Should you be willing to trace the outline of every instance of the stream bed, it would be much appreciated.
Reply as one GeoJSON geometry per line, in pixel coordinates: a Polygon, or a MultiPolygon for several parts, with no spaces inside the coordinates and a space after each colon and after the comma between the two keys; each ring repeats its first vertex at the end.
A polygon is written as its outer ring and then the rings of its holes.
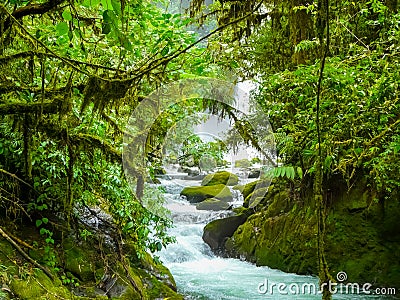
{"type": "MultiPolygon", "coordinates": [[[[260,267],[239,259],[224,258],[214,255],[208,245],[202,241],[203,227],[212,220],[223,217],[230,212],[200,211],[179,195],[184,186],[200,185],[200,181],[186,180],[176,179],[161,179],[161,184],[165,187],[167,201],[166,206],[171,212],[174,223],[174,227],[170,229],[170,234],[176,237],[177,243],[169,245],[158,254],[161,260],[170,270],[176,281],[179,292],[189,300],[244,300],[267,299],[321,299],[321,295],[317,293],[318,285],[318,278],[314,276],[303,276],[284,272],[266,267],[260,267]],[[281,291],[278,290],[278,284],[281,284],[281,291]]],[[[348,294],[342,287],[342,292],[334,295],[333,299],[388,299],[381,296],[348,294]]],[[[239,193],[234,193],[234,205],[238,206],[242,200],[239,193]]]]}

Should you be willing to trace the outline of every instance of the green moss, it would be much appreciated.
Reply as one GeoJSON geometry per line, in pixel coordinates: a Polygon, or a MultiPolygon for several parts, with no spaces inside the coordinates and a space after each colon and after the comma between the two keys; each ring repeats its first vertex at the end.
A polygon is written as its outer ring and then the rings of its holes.
{"type": "Polygon", "coordinates": [[[287,212],[292,208],[293,204],[290,199],[288,191],[283,191],[273,194],[273,198],[268,207],[265,214],[269,217],[275,216],[287,212]]]}
{"type": "Polygon", "coordinates": [[[14,278],[10,283],[10,287],[14,294],[19,298],[25,300],[39,300],[37,299],[53,300],[62,298],[67,299],[77,299],[67,288],[63,286],[61,282],[57,279],[53,282],[46,276],[42,270],[38,269],[34,269],[34,273],[30,276],[25,279],[18,279],[14,278]]]}
{"type": "Polygon", "coordinates": [[[268,188],[264,187],[265,188],[260,188],[255,190],[246,197],[243,204],[244,207],[248,207],[251,206],[253,207],[257,204],[252,202],[256,202],[260,203],[265,197],[268,191],[268,188]],[[260,199],[257,198],[262,198],[260,199]]]}
{"type": "Polygon", "coordinates": [[[199,210],[210,210],[217,211],[224,210],[228,209],[230,205],[225,201],[223,201],[213,198],[209,198],[197,204],[196,207],[199,210]]]}
{"type": "Polygon", "coordinates": [[[160,263],[157,263],[151,256],[151,255],[146,253],[146,254],[142,259],[142,264],[143,268],[153,276],[155,277],[164,284],[170,287],[175,290],[176,290],[176,284],[174,279],[169,269],[160,263]]]}
{"type": "Polygon", "coordinates": [[[252,213],[249,213],[249,209],[242,206],[234,208],[231,210],[236,214],[241,214],[245,213],[249,215],[252,213]]]}
{"type": "Polygon", "coordinates": [[[235,185],[234,187],[233,185],[233,190],[237,190],[241,192],[242,194],[244,187],[244,185],[235,185]]]}
{"type": "MultiPolygon", "coordinates": [[[[78,299],[82,300],[91,299],[150,299],[184,299],[176,293],[176,284],[169,270],[161,264],[155,262],[150,255],[146,255],[140,260],[134,260],[138,264],[134,268],[129,259],[125,259],[125,268],[119,259],[112,253],[104,252],[108,259],[108,269],[104,267],[105,262],[99,257],[95,247],[88,242],[77,243],[71,238],[67,238],[63,242],[65,267],[63,270],[69,278],[79,277],[80,285],[75,292],[86,296],[75,296],[68,286],[64,286],[61,280],[55,275],[54,281],[47,277],[42,270],[26,268],[18,268],[15,264],[20,258],[15,250],[7,241],[0,239],[0,263],[3,267],[0,271],[0,280],[3,275],[10,280],[9,286],[16,298],[26,300],[78,299]],[[103,288],[107,288],[107,295],[99,295],[102,291],[95,288],[100,282],[106,284],[103,288]],[[108,280],[103,281],[105,274],[108,280]],[[115,283],[112,278],[116,278],[115,283]]],[[[32,251],[34,255],[39,255],[39,251],[32,251]]]]}
{"type": "Polygon", "coordinates": [[[83,281],[95,281],[95,270],[97,269],[95,263],[93,263],[97,261],[97,253],[92,249],[83,248],[82,246],[80,247],[70,239],[65,241],[64,245],[65,253],[64,257],[65,261],[65,269],[70,272],[83,281]]]}
{"type": "Polygon", "coordinates": [[[232,236],[238,227],[245,222],[249,215],[243,214],[231,216],[224,218],[215,220],[207,224],[204,228],[203,235],[203,239],[213,250],[217,250],[222,248],[226,239],[232,236]]]}
{"type": "MultiPolygon", "coordinates": [[[[395,201],[387,202],[384,216],[380,204],[372,201],[372,196],[362,181],[348,192],[345,188],[333,190],[335,193],[330,200],[332,206],[327,218],[326,255],[331,274],[335,276],[339,271],[345,271],[353,282],[373,282],[377,286],[385,286],[400,287],[400,254],[398,250],[400,246],[400,234],[398,230],[398,216],[400,212],[400,203],[395,201]]],[[[265,198],[269,203],[268,207],[250,216],[244,224],[238,227],[233,236],[226,241],[225,247],[229,255],[237,257],[243,257],[258,264],[280,269],[284,271],[302,274],[317,274],[317,242],[316,238],[317,226],[315,208],[304,203],[311,204],[313,200],[311,192],[302,201],[290,199],[288,190],[271,186],[265,198]]]]}
{"type": "MultiPolygon", "coordinates": [[[[145,287],[147,294],[148,299],[170,299],[183,300],[184,298],[175,291],[169,286],[166,284],[162,283],[159,279],[154,276],[143,270],[139,270],[138,272],[140,276],[145,284],[145,287]]],[[[130,298],[133,299],[137,299],[135,298],[130,298]]]]}
{"type": "Polygon", "coordinates": [[[234,162],[234,166],[237,168],[247,168],[251,166],[253,164],[247,159],[239,159],[241,160],[237,160],[234,162]]]}
{"type": "Polygon", "coordinates": [[[181,191],[181,195],[186,196],[188,201],[192,203],[197,203],[205,200],[208,198],[215,198],[219,200],[228,201],[232,201],[233,198],[230,189],[224,185],[220,184],[218,185],[208,186],[204,186],[186,187],[181,191]]]}
{"type": "Polygon", "coordinates": [[[245,185],[242,191],[242,194],[245,200],[255,189],[257,189],[264,188],[269,186],[270,184],[270,180],[262,179],[258,180],[256,180],[249,183],[245,185]]]}
{"type": "Polygon", "coordinates": [[[229,172],[225,171],[220,171],[213,174],[210,174],[204,177],[201,184],[203,186],[209,186],[222,184],[230,186],[236,185],[238,182],[238,176],[229,172]]]}

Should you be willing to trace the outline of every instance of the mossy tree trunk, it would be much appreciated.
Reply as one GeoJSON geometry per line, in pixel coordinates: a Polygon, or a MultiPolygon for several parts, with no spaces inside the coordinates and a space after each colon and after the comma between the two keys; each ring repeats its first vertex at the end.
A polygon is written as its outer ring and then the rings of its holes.
{"type": "MultiPolygon", "coordinates": [[[[306,10],[302,9],[296,9],[296,7],[308,5],[307,4],[308,1],[302,0],[294,0],[290,2],[290,39],[294,47],[302,41],[312,38],[313,34],[313,23],[310,15],[306,10]]],[[[307,51],[299,51],[293,53],[292,60],[295,65],[305,64],[307,59],[307,51]]]]}
{"type": "Polygon", "coordinates": [[[325,222],[328,212],[327,204],[323,196],[323,183],[322,160],[323,152],[322,152],[321,129],[320,108],[322,83],[326,57],[327,57],[329,50],[329,0],[320,0],[318,3],[319,12],[318,13],[317,27],[319,39],[322,46],[321,62],[317,87],[316,112],[316,123],[318,142],[318,153],[316,161],[316,167],[314,189],[314,199],[316,203],[317,211],[317,227],[318,225],[317,236],[318,268],[319,272],[320,287],[322,291],[322,300],[328,300],[332,299],[332,293],[330,289],[330,282],[332,282],[327,261],[325,255],[325,246],[326,226],[325,222]],[[324,34],[326,34],[326,39],[324,39],[324,34]]]}

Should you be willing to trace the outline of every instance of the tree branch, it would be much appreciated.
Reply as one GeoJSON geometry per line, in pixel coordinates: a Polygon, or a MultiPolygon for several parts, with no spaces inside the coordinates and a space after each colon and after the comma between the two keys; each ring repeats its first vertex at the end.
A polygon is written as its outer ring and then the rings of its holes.
{"type": "MultiPolygon", "coordinates": [[[[12,13],[12,16],[16,19],[20,19],[25,16],[32,15],[40,15],[45,13],[55,8],[59,5],[66,1],[67,0],[48,0],[50,1],[44,3],[38,4],[33,4],[27,5],[16,10],[12,13]]],[[[11,27],[12,23],[12,19],[9,15],[4,22],[3,28],[1,28],[2,30],[0,34],[1,35],[5,32],[11,27]]]]}
{"type": "Polygon", "coordinates": [[[0,115],[22,114],[26,113],[30,114],[31,113],[40,113],[41,111],[45,114],[55,114],[59,113],[63,110],[64,104],[64,99],[60,98],[57,98],[51,102],[46,102],[42,103],[38,102],[32,103],[18,103],[0,104],[0,115]],[[42,109],[43,106],[43,111],[42,109]]]}
{"type": "Polygon", "coordinates": [[[6,174],[7,175],[19,181],[32,189],[34,189],[34,187],[30,184],[28,183],[24,180],[18,177],[18,176],[3,169],[0,169],[0,173],[6,174]]]}
{"type": "Polygon", "coordinates": [[[40,269],[52,280],[54,279],[54,276],[44,267],[30,257],[12,238],[0,227],[0,234],[21,254],[24,258],[35,266],[40,269]]]}

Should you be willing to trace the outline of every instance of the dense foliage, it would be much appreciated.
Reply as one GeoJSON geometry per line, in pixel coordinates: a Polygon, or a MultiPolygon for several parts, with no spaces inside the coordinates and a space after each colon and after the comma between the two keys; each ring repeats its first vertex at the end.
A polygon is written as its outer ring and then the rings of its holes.
{"type": "MultiPolygon", "coordinates": [[[[162,191],[143,186],[147,173],[154,175],[162,163],[162,151],[157,147],[176,123],[185,120],[187,126],[178,130],[173,142],[184,146],[176,149],[176,159],[197,165],[203,157],[222,165],[224,147],[217,143],[202,143],[197,136],[187,137],[195,121],[187,121],[188,116],[208,108],[223,115],[225,108],[207,100],[170,107],[154,124],[151,138],[145,143],[155,156],[148,158],[146,169],[133,170],[138,179],[136,195],[131,190],[122,170],[121,155],[124,129],[130,115],[148,93],[167,82],[199,76],[251,79],[259,83],[254,97],[267,114],[274,130],[280,160],[284,164],[273,173],[289,180],[301,193],[318,175],[318,161],[321,159],[324,183],[335,175],[345,180],[350,188],[361,178],[365,179],[376,201],[383,205],[388,201],[398,202],[400,183],[399,163],[400,139],[399,113],[400,17],[397,0],[334,1],[216,1],[206,6],[202,0],[190,1],[190,18],[167,11],[168,1],[126,0],[66,0],[42,1],[10,0],[0,4],[0,205],[1,224],[31,222],[43,238],[40,243],[46,254],[45,263],[57,270],[57,263],[53,255],[58,243],[56,231],[75,232],[83,241],[91,235],[91,228],[79,217],[83,211],[98,207],[112,217],[117,238],[132,240],[138,259],[147,251],[157,251],[173,240],[164,230],[171,224],[169,220],[149,212],[139,200],[149,203],[162,202],[162,191]],[[200,40],[187,26],[204,25],[203,30],[219,26],[200,40]],[[324,46],[328,49],[326,62],[322,71],[321,62],[324,46]]],[[[246,142],[257,138],[242,130],[246,142]]],[[[176,11],[177,3],[172,3],[172,10],[176,11]]]]}
{"type": "MultiPolygon", "coordinates": [[[[121,161],[123,130],[130,114],[149,92],[162,83],[192,75],[212,75],[218,70],[209,63],[209,53],[203,47],[195,47],[196,35],[185,28],[191,20],[179,14],[171,14],[163,8],[165,4],[156,5],[150,1],[116,1],[112,0],[92,1],[8,1],[0,6],[1,26],[0,65],[0,128],[0,204],[2,217],[12,220],[18,219],[35,223],[44,239],[38,242],[46,248],[48,266],[57,267],[52,253],[60,241],[54,238],[61,227],[68,232],[72,229],[83,238],[93,235],[90,226],[80,218],[83,211],[98,207],[111,216],[115,227],[115,237],[121,236],[132,241],[135,248],[133,255],[139,258],[147,251],[157,251],[173,240],[165,231],[170,224],[169,220],[149,212],[134,195],[125,178],[121,161]]],[[[153,197],[157,202],[161,196],[147,187],[144,202],[153,197]]],[[[147,170],[136,170],[143,175],[147,170]]]]}

